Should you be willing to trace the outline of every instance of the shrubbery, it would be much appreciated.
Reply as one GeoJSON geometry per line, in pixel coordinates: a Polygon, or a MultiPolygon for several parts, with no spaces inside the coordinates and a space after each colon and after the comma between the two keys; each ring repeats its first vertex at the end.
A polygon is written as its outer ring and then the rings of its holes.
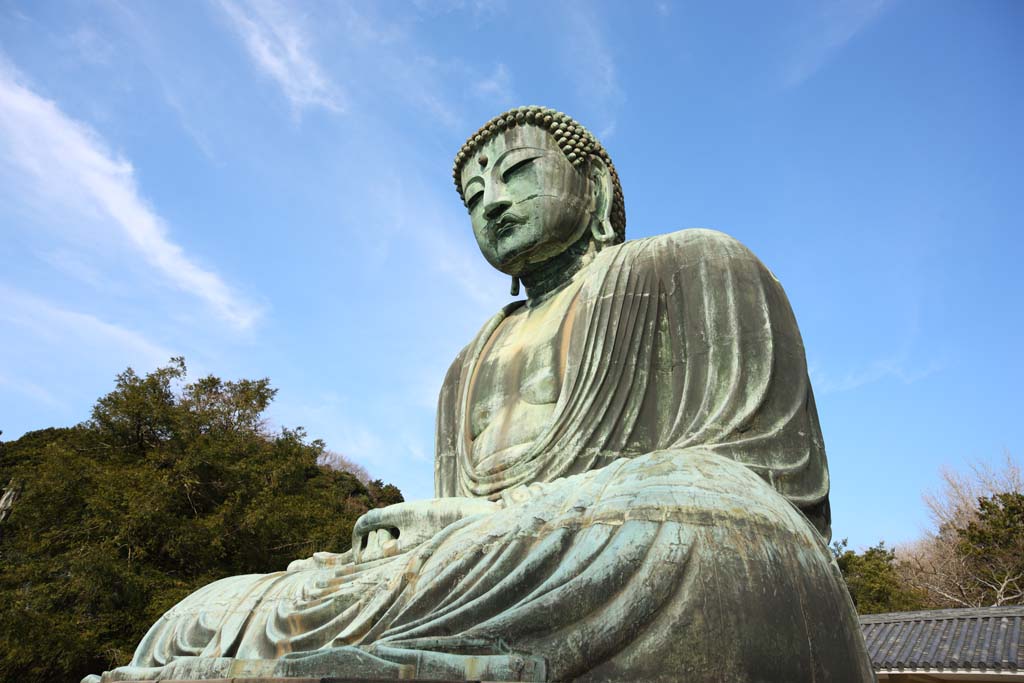
{"type": "Polygon", "coordinates": [[[267,380],[224,381],[212,376],[187,384],[184,361],[177,359],[143,378],[128,370],[117,377],[115,390],[97,401],[90,420],[75,427],[36,431],[0,446],[0,483],[18,494],[0,531],[0,679],[14,681],[77,681],[81,676],[126,664],[145,631],[168,608],[197,588],[223,576],[285,569],[289,561],[320,550],[343,551],[349,547],[353,522],[368,509],[403,501],[397,488],[378,481],[362,482],[354,475],[323,464],[324,443],[308,440],[301,429],[270,431],[262,415],[276,393],[267,380]]]}

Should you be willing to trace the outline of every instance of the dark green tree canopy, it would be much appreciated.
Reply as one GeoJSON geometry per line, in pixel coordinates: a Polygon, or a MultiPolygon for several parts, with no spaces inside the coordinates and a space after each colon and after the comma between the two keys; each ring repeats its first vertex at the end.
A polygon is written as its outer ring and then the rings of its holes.
{"type": "Polygon", "coordinates": [[[957,549],[962,556],[978,600],[982,604],[1000,605],[1024,603],[1024,494],[1017,492],[1004,492],[978,499],[977,515],[965,527],[956,530],[958,538],[957,549]]]}
{"type": "Polygon", "coordinates": [[[855,606],[860,614],[867,614],[913,610],[925,607],[924,596],[903,582],[897,571],[895,551],[886,547],[883,541],[861,553],[847,549],[846,539],[832,543],[832,550],[838,566],[845,580],[855,606]]]}
{"type": "Polygon", "coordinates": [[[97,401],[90,420],[75,427],[36,431],[0,446],[0,485],[19,494],[0,530],[0,681],[76,681],[87,673],[126,663],[145,630],[168,608],[199,587],[224,576],[282,570],[292,560],[320,551],[346,551],[355,520],[368,509],[403,501],[398,488],[377,480],[364,484],[353,474],[323,465],[324,444],[295,429],[271,430],[262,416],[276,394],[267,379],[227,381],[211,376],[188,383],[184,361],[180,358],[142,377],[128,369],[117,377],[114,390],[97,401]]]}

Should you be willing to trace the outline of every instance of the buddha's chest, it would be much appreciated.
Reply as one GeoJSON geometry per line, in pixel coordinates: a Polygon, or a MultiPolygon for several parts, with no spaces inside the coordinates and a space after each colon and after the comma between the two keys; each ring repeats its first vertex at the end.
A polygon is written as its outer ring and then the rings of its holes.
{"type": "Polygon", "coordinates": [[[567,337],[571,329],[573,304],[578,287],[570,286],[548,301],[533,308],[522,307],[503,321],[484,348],[478,361],[469,396],[470,437],[474,440],[474,454],[481,457],[531,441],[546,427],[559,396],[563,377],[567,337]]]}

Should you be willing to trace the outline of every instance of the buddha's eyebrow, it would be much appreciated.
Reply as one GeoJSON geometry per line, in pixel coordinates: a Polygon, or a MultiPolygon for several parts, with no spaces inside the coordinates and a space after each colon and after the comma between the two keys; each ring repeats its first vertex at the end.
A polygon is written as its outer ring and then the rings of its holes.
{"type": "Polygon", "coordinates": [[[527,146],[522,146],[509,149],[502,153],[495,162],[494,167],[496,168],[501,165],[501,164],[505,158],[514,153],[526,150],[532,152],[546,153],[548,150],[544,148],[527,146]]]}

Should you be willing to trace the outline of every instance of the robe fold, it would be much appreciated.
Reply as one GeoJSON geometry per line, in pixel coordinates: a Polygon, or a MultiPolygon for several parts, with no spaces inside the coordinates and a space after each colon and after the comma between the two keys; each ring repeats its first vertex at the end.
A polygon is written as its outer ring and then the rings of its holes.
{"type": "Polygon", "coordinates": [[[451,367],[440,394],[435,465],[436,496],[490,496],[515,486],[547,481],[600,467],[613,460],[662,449],[700,447],[746,465],[797,506],[826,538],[830,537],[829,482],[825,454],[799,330],[782,287],[773,274],[741,243],[717,231],[693,229],[630,242],[602,252],[590,267],[573,309],[571,340],[564,352],[567,366],[553,420],[528,453],[511,468],[488,474],[475,472],[468,426],[468,393],[479,356],[496,327],[523,302],[511,304],[491,319],[451,367]]]}
{"type": "Polygon", "coordinates": [[[489,497],[503,506],[494,513],[469,514],[394,557],[359,564],[350,553],[301,560],[282,573],[227,578],[195,592],[164,615],[141,642],[131,665],[104,674],[103,680],[277,676],[506,680],[755,681],[874,681],[854,609],[826,545],[829,532],[828,471],[799,331],[779,282],[744,246],[719,232],[690,230],[606,248],[574,277],[583,279],[570,305],[560,394],[549,422],[524,455],[503,468],[479,469],[469,430],[469,400],[476,370],[488,341],[518,303],[494,316],[454,361],[441,390],[437,421],[435,480],[437,497],[489,497]]]}

